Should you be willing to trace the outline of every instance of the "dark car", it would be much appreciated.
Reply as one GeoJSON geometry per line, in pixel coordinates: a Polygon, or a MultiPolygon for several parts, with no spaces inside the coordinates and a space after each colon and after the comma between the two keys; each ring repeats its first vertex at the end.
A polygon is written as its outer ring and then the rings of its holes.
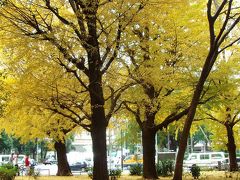
{"type": "Polygon", "coordinates": [[[78,161],[80,162],[76,162],[72,164],[70,164],[70,167],[71,171],[85,171],[87,167],[87,162],[85,161],[78,161]]]}
{"type": "Polygon", "coordinates": [[[43,162],[43,164],[48,165],[49,163],[49,165],[53,164],[57,164],[57,160],[53,159],[45,159],[43,162]]]}

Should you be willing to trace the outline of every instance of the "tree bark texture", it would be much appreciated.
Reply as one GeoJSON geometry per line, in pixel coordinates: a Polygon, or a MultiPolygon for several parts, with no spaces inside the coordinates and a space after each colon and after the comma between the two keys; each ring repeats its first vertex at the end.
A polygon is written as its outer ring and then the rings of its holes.
{"type": "Polygon", "coordinates": [[[66,149],[65,143],[64,143],[60,141],[56,142],[55,142],[54,146],[57,152],[57,158],[58,166],[58,170],[56,175],[59,176],[71,176],[72,174],[67,160],[66,149]]]}
{"type": "MultiPolygon", "coordinates": [[[[108,180],[107,160],[106,141],[106,128],[108,123],[107,122],[105,114],[104,105],[104,101],[102,83],[102,75],[99,68],[100,58],[99,49],[95,50],[97,51],[89,51],[88,54],[89,64],[91,64],[91,66],[89,66],[89,82],[90,80],[89,90],[91,102],[91,108],[92,116],[91,129],[92,143],[94,156],[93,179],[96,180],[108,180]]],[[[98,46],[98,42],[93,37],[92,42],[88,42],[93,45],[97,48],[98,46]]],[[[96,34],[93,35],[96,36],[96,34]]]]}
{"type": "MultiPolygon", "coordinates": [[[[106,141],[106,128],[108,124],[106,119],[104,107],[104,101],[102,83],[102,75],[99,67],[100,59],[99,48],[98,51],[90,51],[88,54],[89,64],[91,64],[91,66],[89,66],[89,82],[90,80],[89,90],[91,102],[91,110],[92,114],[91,125],[91,133],[93,145],[94,160],[93,175],[93,179],[96,180],[108,180],[107,160],[106,141]]],[[[94,44],[96,48],[97,46],[98,48],[98,43],[93,41],[91,44],[94,44]]]]}
{"type": "Polygon", "coordinates": [[[93,177],[94,180],[108,180],[107,162],[106,145],[106,127],[101,124],[98,125],[100,126],[94,127],[92,128],[91,137],[92,135],[93,152],[94,156],[93,158],[94,162],[93,177]]]}
{"type": "Polygon", "coordinates": [[[153,180],[158,179],[158,176],[156,171],[155,158],[156,153],[155,146],[155,138],[156,132],[154,129],[146,127],[144,127],[142,133],[142,137],[143,155],[143,177],[147,179],[151,179],[153,180]]]}
{"type": "Polygon", "coordinates": [[[236,146],[234,137],[234,133],[232,127],[228,124],[225,125],[225,126],[227,130],[227,134],[228,140],[227,147],[229,154],[229,171],[238,171],[238,166],[236,156],[236,146]]]}

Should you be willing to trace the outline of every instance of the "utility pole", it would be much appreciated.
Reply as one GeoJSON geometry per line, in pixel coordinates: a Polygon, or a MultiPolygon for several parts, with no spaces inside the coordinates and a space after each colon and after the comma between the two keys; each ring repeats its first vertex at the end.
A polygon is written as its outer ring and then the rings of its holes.
{"type": "MultiPolygon", "coordinates": [[[[207,141],[207,145],[208,143],[210,147],[210,143],[211,143],[209,139],[204,131],[200,125],[199,127],[204,136],[207,141]]],[[[204,149],[206,152],[206,146],[205,144],[204,149]]]]}
{"type": "Polygon", "coordinates": [[[168,131],[167,138],[167,146],[169,152],[170,150],[170,136],[168,131]]]}
{"type": "Polygon", "coordinates": [[[121,169],[123,172],[123,139],[122,135],[123,137],[122,132],[123,134],[122,129],[121,127],[121,133],[120,131],[121,135],[120,133],[121,145],[121,169]]]}

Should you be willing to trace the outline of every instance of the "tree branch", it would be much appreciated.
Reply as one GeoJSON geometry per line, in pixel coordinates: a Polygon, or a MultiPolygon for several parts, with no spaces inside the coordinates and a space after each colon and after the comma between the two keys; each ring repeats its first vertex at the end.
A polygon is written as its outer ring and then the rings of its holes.
{"type": "Polygon", "coordinates": [[[50,3],[50,0],[44,0],[45,2],[46,7],[59,19],[62,23],[71,27],[74,31],[81,41],[83,46],[85,46],[86,37],[80,33],[78,29],[74,24],[75,23],[73,23],[69,21],[65,18],[60,15],[57,8],[52,7],[50,3]]]}
{"type": "Polygon", "coordinates": [[[130,102],[126,101],[125,101],[122,103],[126,106],[124,107],[135,116],[136,120],[142,130],[143,128],[143,122],[141,121],[140,114],[140,109],[138,106],[136,111],[135,111],[131,108],[129,107],[127,103],[129,103],[137,105],[137,103],[130,102]]]}
{"type": "Polygon", "coordinates": [[[122,27],[120,23],[118,26],[116,41],[115,39],[116,45],[114,49],[113,54],[110,58],[108,62],[106,64],[104,68],[103,68],[101,73],[104,74],[108,69],[113,61],[117,56],[118,52],[120,48],[120,42],[122,30],[122,27]]]}
{"type": "Polygon", "coordinates": [[[156,131],[164,128],[168,128],[166,127],[171,123],[175,121],[178,121],[180,119],[189,112],[189,108],[188,108],[184,110],[179,113],[175,112],[171,114],[167,117],[165,119],[163,122],[159,124],[155,127],[156,131]]]}
{"type": "MultiPolygon", "coordinates": [[[[109,121],[112,116],[113,112],[116,112],[117,101],[118,101],[124,91],[128,89],[130,87],[136,84],[134,83],[128,83],[130,84],[125,84],[125,85],[120,87],[118,90],[114,91],[115,90],[111,87],[109,87],[111,92],[110,98],[111,100],[110,104],[111,103],[110,109],[106,116],[107,121],[109,122],[109,121]]],[[[120,108],[119,106],[118,110],[120,108]]]]}

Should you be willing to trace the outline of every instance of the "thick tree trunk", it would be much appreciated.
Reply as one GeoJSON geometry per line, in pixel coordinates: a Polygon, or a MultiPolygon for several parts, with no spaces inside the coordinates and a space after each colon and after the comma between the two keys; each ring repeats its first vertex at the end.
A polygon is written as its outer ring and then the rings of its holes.
{"type": "MultiPolygon", "coordinates": [[[[93,145],[94,160],[93,175],[93,179],[96,180],[108,180],[107,158],[106,143],[106,130],[107,124],[108,124],[105,116],[104,105],[104,101],[102,83],[102,75],[97,67],[93,68],[93,67],[90,68],[90,75],[89,77],[90,83],[89,87],[90,91],[92,118],[91,127],[91,133],[93,145]]],[[[90,54],[89,52],[89,59],[93,59],[93,62],[98,62],[95,58],[99,58],[100,60],[100,57],[98,53],[94,54],[92,51],[90,54]]]]}
{"type": "Polygon", "coordinates": [[[106,128],[108,124],[107,120],[105,116],[104,104],[105,102],[103,94],[102,78],[102,74],[101,70],[102,66],[102,63],[100,55],[100,50],[98,41],[97,28],[97,17],[96,17],[98,5],[98,1],[94,0],[95,1],[89,1],[88,6],[84,11],[86,18],[89,36],[88,36],[85,47],[88,55],[88,62],[89,70],[88,74],[89,82],[89,89],[91,104],[91,114],[92,112],[91,121],[91,133],[93,145],[94,162],[93,173],[93,180],[108,180],[107,158],[106,145],[106,128]]]}
{"type": "Polygon", "coordinates": [[[155,159],[156,150],[155,149],[155,138],[156,132],[154,129],[144,126],[142,132],[142,137],[143,155],[143,177],[147,179],[153,179],[151,180],[158,179],[158,178],[156,170],[155,159]]]}
{"type": "Polygon", "coordinates": [[[235,142],[234,135],[232,127],[228,124],[225,125],[225,126],[227,130],[227,134],[228,140],[227,147],[229,155],[230,165],[230,169],[228,170],[233,171],[238,171],[238,166],[236,158],[236,146],[235,142]]]}
{"type": "Polygon", "coordinates": [[[106,127],[101,124],[98,125],[100,126],[94,127],[92,129],[91,135],[92,137],[93,149],[94,159],[93,178],[95,180],[108,180],[107,162],[106,145],[106,127]]]}
{"type": "Polygon", "coordinates": [[[67,160],[66,151],[66,147],[64,143],[60,141],[56,142],[55,142],[54,146],[57,152],[58,169],[57,174],[55,175],[60,176],[71,176],[72,174],[67,160]]]}

